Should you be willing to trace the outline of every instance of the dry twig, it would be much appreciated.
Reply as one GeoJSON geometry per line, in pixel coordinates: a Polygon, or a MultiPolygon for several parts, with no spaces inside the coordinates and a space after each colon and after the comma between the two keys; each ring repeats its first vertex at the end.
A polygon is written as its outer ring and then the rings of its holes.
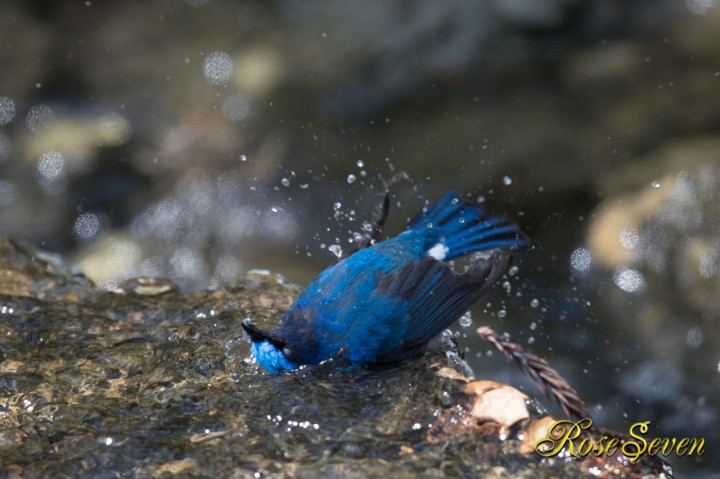
{"type": "Polygon", "coordinates": [[[509,359],[513,359],[520,369],[531,377],[538,385],[541,390],[547,397],[556,401],[568,418],[573,419],[588,418],[589,414],[584,403],[578,394],[560,374],[549,365],[547,361],[524,349],[521,345],[512,342],[497,333],[487,326],[482,326],[476,330],[480,336],[491,343],[496,349],[504,354],[509,359]]]}

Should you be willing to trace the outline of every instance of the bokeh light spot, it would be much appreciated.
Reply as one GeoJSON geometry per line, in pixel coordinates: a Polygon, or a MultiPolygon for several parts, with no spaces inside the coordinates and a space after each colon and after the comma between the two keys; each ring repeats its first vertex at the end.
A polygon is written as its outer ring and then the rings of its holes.
{"type": "Polygon", "coordinates": [[[203,64],[203,69],[206,80],[210,83],[216,85],[222,85],[228,83],[233,71],[233,62],[230,56],[224,52],[213,52],[206,57],[203,64]]]}

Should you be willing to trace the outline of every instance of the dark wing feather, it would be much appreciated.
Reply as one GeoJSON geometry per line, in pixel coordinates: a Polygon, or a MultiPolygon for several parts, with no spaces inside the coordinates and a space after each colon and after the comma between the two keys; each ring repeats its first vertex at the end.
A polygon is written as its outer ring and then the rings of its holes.
{"type": "Polygon", "coordinates": [[[423,348],[425,344],[454,322],[476,302],[507,269],[512,257],[498,252],[493,254],[485,260],[476,262],[465,274],[456,274],[447,264],[428,257],[407,267],[399,274],[385,280],[385,284],[379,285],[385,290],[385,294],[402,297],[408,308],[407,316],[410,324],[400,346],[379,356],[377,362],[382,363],[397,361],[406,357],[423,348]]]}

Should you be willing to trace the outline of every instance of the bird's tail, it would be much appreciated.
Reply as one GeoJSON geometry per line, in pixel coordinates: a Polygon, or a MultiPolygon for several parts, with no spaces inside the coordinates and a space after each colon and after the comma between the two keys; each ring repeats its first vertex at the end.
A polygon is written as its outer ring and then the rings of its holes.
{"type": "Polygon", "coordinates": [[[500,218],[487,216],[479,206],[465,201],[459,197],[455,192],[449,191],[433,206],[411,222],[408,229],[426,232],[429,239],[427,246],[428,254],[438,259],[449,260],[474,252],[499,248],[504,249],[521,247],[529,244],[529,240],[516,224],[500,218]]]}

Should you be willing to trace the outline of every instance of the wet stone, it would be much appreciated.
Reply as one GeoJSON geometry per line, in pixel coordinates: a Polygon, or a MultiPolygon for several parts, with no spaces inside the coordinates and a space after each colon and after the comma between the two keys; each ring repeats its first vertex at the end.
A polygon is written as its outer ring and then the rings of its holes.
{"type": "Polygon", "coordinates": [[[267,375],[252,359],[240,322],[245,316],[265,325],[278,321],[299,291],[272,274],[250,274],[228,289],[185,293],[166,280],[140,278],[125,283],[115,291],[102,291],[62,261],[0,237],[0,393],[0,477],[21,474],[23,478],[58,477],[314,477],[590,477],[586,462],[564,460],[546,461],[533,454],[520,431],[537,429],[538,412],[516,415],[509,425],[473,416],[472,396],[480,391],[469,387],[451,343],[436,345],[420,357],[394,367],[344,372],[322,365],[278,376],[267,375]]]}

